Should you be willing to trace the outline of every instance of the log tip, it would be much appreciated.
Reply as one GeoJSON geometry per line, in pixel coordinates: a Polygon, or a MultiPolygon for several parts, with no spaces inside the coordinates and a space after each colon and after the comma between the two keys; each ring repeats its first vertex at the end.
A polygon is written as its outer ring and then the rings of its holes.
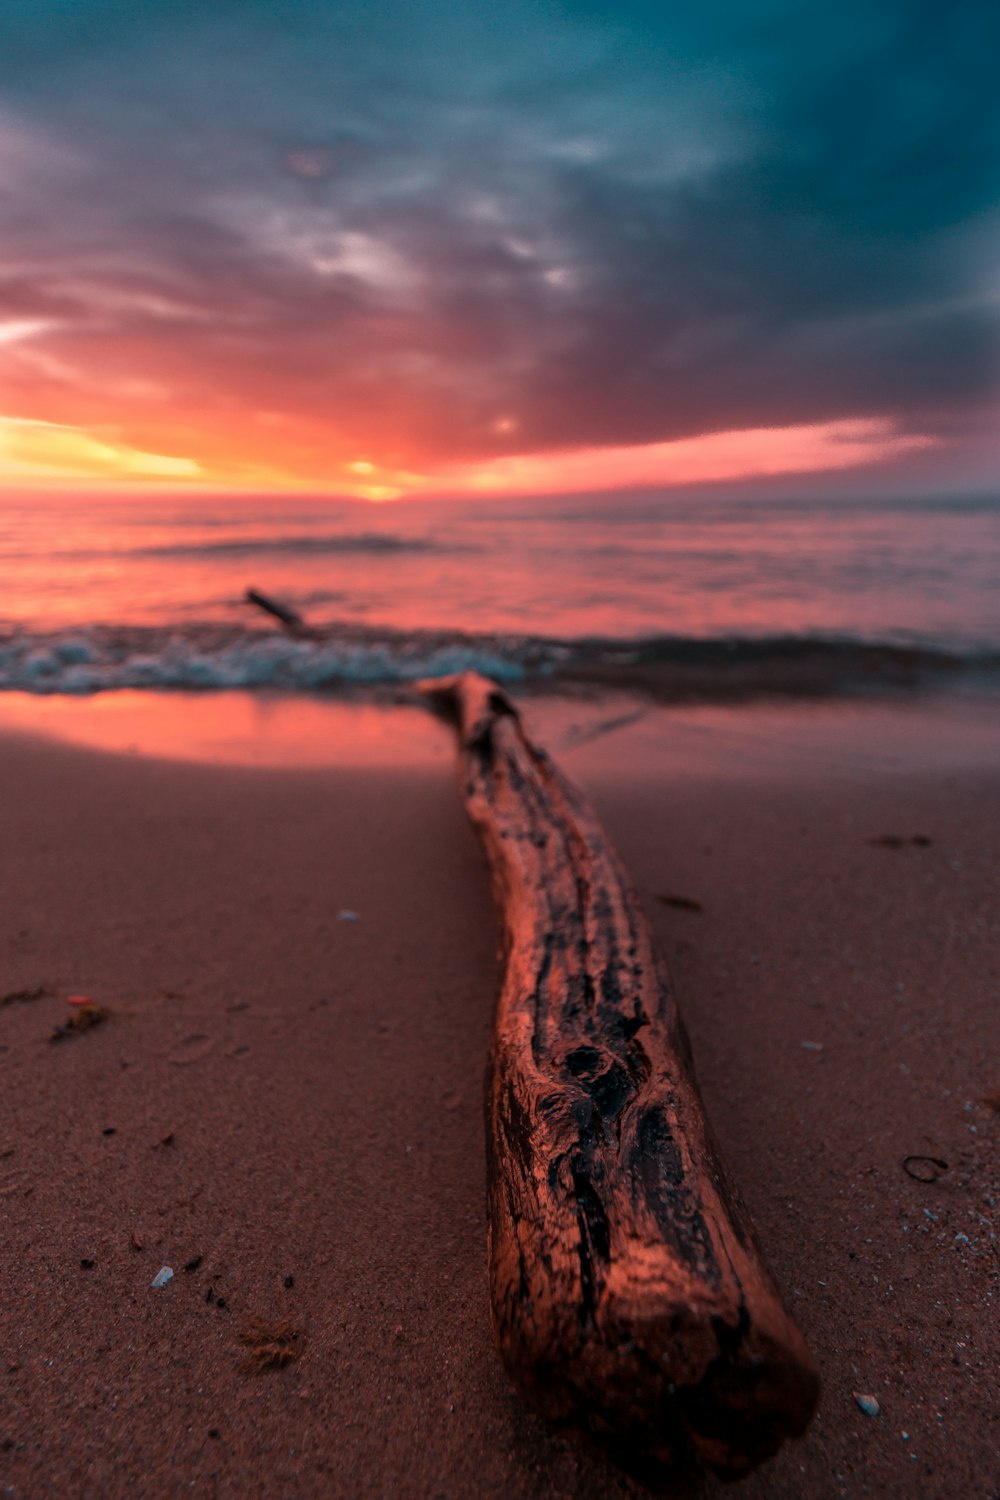
{"type": "Polygon", "coordinates": [[[525,1307],[515,1291],[492,1307],[494,1335],[509,1377],[560,1430],[578,1429],[607,1450],[614,1461],[654,1488],[707,1470],[724,1482],[742,1478],[774,1457],[785,1441],[803,1436],[815,1412],[820,1392],[819,1372],[801,1333],[782,1306],[770,1281],[763,1279],[736,1311],[697,1309],[668,1295],[654,1311],[613,1306],[606,1298],[595,1308],[596,1321],[586,1325],[540,1311],[541,1295],[532,1299],[533,1317],[525,1320],[525,1307]]]}
{"type": "Polygon", "coordinates": [[[735,1364],[720,1356],[696,1384],[682,1386],[654,1377],[647,1362],[628,1368],[630,1362],[610,1360],[603,1369],[577,1367],[572,1384],[566,1384],[557,1361],[529,1369],[500,1344],[510,1378],[559,1430],[580,1432],[647,1487],[658,1492],[684,1478],[704,1477],[706,1470],[723,1482],[738,1481],[776,1456],[786,1441],[802,1437],[813,1417],[819,1397],[819,1373],[801,1341],[796,1348],[761,1351],[735,1364]]]}
{"type": "Polygon", "coordinates": [[[691,1445],[702,1465],[725,1482],[740,1479],[775,1456],[786,1440],[802,1437],[814,1416],[820,1393],[819,1372],[800,1337],[793,1346],[755,1352],[739,1363],[717,1362],[700,1384],[689,1391],[676,1393],[678,1412],[691,1445]]]}

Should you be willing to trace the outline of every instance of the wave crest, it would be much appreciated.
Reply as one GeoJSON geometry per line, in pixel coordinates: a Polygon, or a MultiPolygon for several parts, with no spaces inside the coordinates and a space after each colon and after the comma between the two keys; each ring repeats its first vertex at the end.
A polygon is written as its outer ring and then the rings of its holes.
{"type": "MultiPolygon", "coordinates": [[[[344,554],[369,554],[416,553],[466,551],[466,547],[442,543],[431,537],[407,536],[384,532],[360,532],[327,535],[311,533],[293,533],[269,537],[236,537],[218,540],[181,541],[127,548],[127,556],[135,558],[249,558],[257,556],[282,555],[314,556],[344,554]]],[[[105,550],[96,548],[75,551],[64,555],[78,559],[105,558],[105,550]]]]}
{"type": "Polygon", "coordinates": [[[99,626],[84,630],[43,633],[16,631],[0,636],[0,689],[47,694],[85,694],[118,689],[272,690],[303,693],[401,686],[425,677],[475,670],[511,685],[577,691],[588,688],[625,689],[649,694],[663,701],[720,701],[763,696],[809,697],[918,690],[972,679],[1000,681],[1000,654],[993,650],[947,651],[930,644],[810,636],[707,639],[661,636],[630,641],[597,639],[567,641],[539,637],[431,632],[404,633],[357,626],[332,627],[315,639],[299,640],[269,630],[204,624],[176,628],[99,626]]]}

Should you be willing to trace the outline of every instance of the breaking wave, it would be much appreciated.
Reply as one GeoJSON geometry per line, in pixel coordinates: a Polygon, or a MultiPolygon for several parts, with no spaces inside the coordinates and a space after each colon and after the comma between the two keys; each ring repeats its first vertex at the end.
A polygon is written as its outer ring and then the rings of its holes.
{"type": "Polygon", "coordinates": [[[553,690],[619,689],[647,693],[662,701],[728,701],[761,696],[808,697],[909,692],[967,684],[1000,687],[1000,652],[989,648],[947,649],[931,644],[816,636],[735,637],[714,639],[662,636],[626,641],[595,638],[571,640],[516,635],[394,631],[360,626],[333,626],[305,640],[271,630],[211,624],[170,627],[100,626],[44,633],[15,629],[0,633],[0,689],[45,694],[88,694],[115,689],[260,690],[307,693],[402,687],[421,678],[475,669],[513,687],[553,690]]]}
{"type": "MultiPolygon", "coordinates": [[[[317,556],[343,554],[361,554],[382,555],[396,553],[456,552],[470,550],[460,545],[444,544],[430,537],[400,535],[381,532],[338,534],[295,533],[263,538],[252,537],[165,543],[127,548],[128,557],[162,558],[239,558],[269,555],[317,556]]],[[[108,553],[103,549],[77,550],[64,555],[75,558],[104,558],[108,553]]]]}

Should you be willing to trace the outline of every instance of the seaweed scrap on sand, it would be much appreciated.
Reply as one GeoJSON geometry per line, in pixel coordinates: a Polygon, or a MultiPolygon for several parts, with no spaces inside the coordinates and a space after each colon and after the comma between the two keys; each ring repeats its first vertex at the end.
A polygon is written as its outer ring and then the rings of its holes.
{"type": "Polygon", "coordinates": [[[240,1370],[244,1373],[255,1374],[271,1369],[280,1369],[297,1360],[300,1356],[304,1347],[304,1335],[287,1321],[271,1322],[258,1317],[249,1318],[238,1334],[238,1341],[247,1351],[240,1364],[240,1370]]]}
{"type": "Polygon", "coordinates": [[[49,1038],[49,1042],[57,1042],[70,1037],[81,1034],[105,1022],[112,1014],[111,1009],[93,1002],[89,1001],[78,1005],[64,1023],[57,1024],[49,1038]]]}

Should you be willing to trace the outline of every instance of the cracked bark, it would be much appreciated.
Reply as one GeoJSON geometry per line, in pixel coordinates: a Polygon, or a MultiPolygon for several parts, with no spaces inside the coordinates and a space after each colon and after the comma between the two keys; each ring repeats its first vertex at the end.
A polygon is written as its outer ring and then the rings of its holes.
{"type": "Polygon", "coordinates": [[[465,806],[486,850],[502,925],[503,974],[487,1078],[488,1246],[492,1325],[507,1372],[552,1421],[580,1427],[653,1485],[695,1462],[727,1479],[742,1476],[807,1427],[818,1396],[817,1370],[764,1265],[745,1209],[726,1173],[695,1083],[688,1044],[665,971],[627,874],[589,806],[543,752],[529,741],[509,700],[493,682],[469,673],[426,688],[458,725],[465,806]]]}

